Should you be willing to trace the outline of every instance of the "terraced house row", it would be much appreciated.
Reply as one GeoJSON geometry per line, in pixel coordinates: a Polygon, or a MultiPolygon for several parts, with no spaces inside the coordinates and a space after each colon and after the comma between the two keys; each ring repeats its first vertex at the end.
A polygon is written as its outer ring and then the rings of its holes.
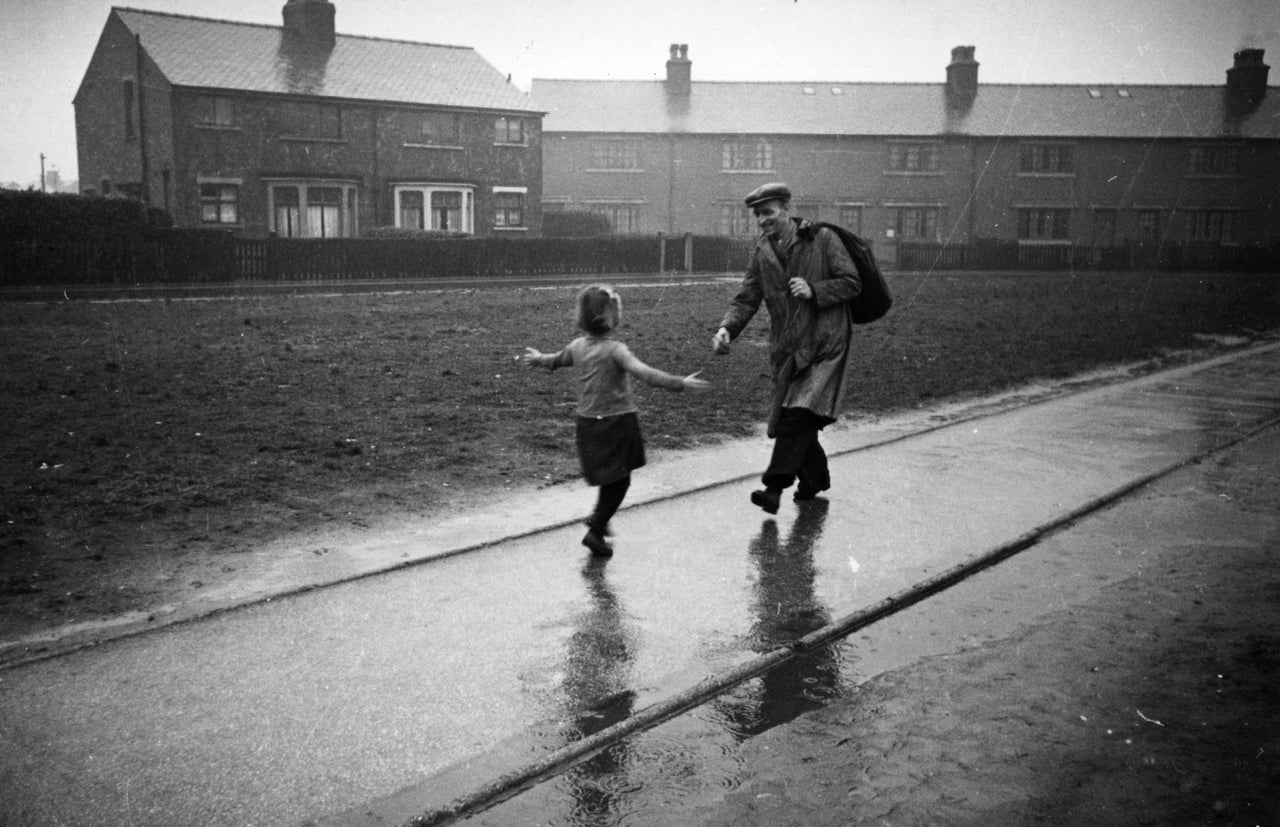
{"type": "Polygon", "coordinates": [[[531,93],[544,110],[544,209],[586,209],[606,214],[619,232],[749,233],[753,228],[740,198],[755,186],[775,179],[790,183],[799,214],[838,222],[874,240],[879,257],[892,264],[898,242],[972,243],[987,238],[1029,245],[1107,247],[1123,243],[1198,242],[1260,245],[1280,243],[1280,95],[1267,93],[1268,68],[1259,49],[1238,52],[1222,86],[980,85],[974,46],[956,47],[939,83],[694,82],[687,45],[672,44],[664,81],[535,80],[531,93]]]}
{"type": "Polygon", "coordinates": [[[280,28],[114,8],[75,101],[82,185],[135,197],[168,210],[180,226],[223,226],[242,234],[315,237],[354,236],[371,227],[393,226],[480,235],[539,234],[544,210],[584,210],[607,216],[616,233],[745,235],[753,231],[741,195],[766,181],[785,180],[793,187],[798,213],[844,224],[870,238],[890,266],[899,242],[1008,243],[1037,247],[1191,244],[1280,245],[1280,95],[1270,88],[1262,50],[1244,48],[1233,56],[1221,85],[981,84],[974,46],[957,46],[935,83],[777,82],[696,82],[687,45],[671,45],[664,78],[646,81],[535,79],[527,95],[469,48],[335,35],[333,4],[320,0],[288,0],[280,28]]]}

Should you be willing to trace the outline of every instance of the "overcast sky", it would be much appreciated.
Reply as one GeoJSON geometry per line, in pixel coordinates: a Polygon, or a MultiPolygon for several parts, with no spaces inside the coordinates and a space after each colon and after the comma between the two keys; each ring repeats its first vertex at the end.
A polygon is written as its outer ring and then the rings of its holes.
{"type": "MultiPolygon", "coordinates": [[[[532,78],[654,79],[664,76],[669,43],[688,43],[694,80],[942,82],[953,46],[975,45],[982,83],[1222,84],[1236,49],[1265,47],[1267,64],[1280,62],[1280,0],[639,0],[334,0],[338,33],[470,46],[527,92],[532,78]]],[[[0,0],[0,181],[39,186],[40,156],[66,180],[78,177],[72,99],[113,4],[110,0],[0,0]]],[[[116,6],[279,26],[283,0],[120,0],[116,6]]],[[[1270,85],[1280,85],[1280,72],[1272,72],[1270,85]]]]}

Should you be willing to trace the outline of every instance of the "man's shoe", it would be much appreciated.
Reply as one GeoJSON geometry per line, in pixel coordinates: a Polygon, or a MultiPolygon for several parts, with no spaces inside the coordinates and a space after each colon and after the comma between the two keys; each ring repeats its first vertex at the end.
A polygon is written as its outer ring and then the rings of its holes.
{"type": "Polygon", "coordinates": [[[597,533],[594,529],[590,529],[582,539],[582,544],[590,549],[594,556],[607,557],[612,556],[613,552],[613,548],[607,543],[601,534],[597,533]]]}
{"type": "Polygon", "coordinates": [[[780,503],[781,490],[774,488],[766,488],[766,489],[755,491],[750,495],[751,502],[759,507],[767,513],[772,514],[777,514],[780,503]]]}
{"type": "Polygon", "coordinates": [[[793,496],[793,499],[798,502],[811,500],[816,498],[820,493],[830,488],[830,484],[820,487],[816,486],[812,486],[803,483],[798,486],[796,491],[793,496]]]}

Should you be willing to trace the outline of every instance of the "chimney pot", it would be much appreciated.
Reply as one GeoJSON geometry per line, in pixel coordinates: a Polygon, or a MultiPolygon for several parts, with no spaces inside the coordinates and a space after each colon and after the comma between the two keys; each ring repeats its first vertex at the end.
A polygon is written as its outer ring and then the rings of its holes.
{"type": "Polygon", "coordinates": [[[287,35],[297,37],[307,44],[331,48],[335,42],[335,7],[327,0],[287,0],[282,10],[284,30],[287,35]]]}
{"type": "Polygon", "coordinates": [[[947,68],[947,77],[946,88],[948,96],[954,98],[972,98],[976,96],[978,89],[978,72],[979,64],[974,58],[976,47],[972,46],[957,46],[952,49],[951,55],[952,61],[947,68]]]}
{"type": "Polygon", "coordinates": [[[1234,54],[1234,64],[1227,72],[1227,89],[1237,98],[1250,105],[1255,105],[1261,102],[1267,93],[1269,66],[1263,62],[1264,50],[1259,48],[1251,48],[1238,51],[1234,54]]]}
{"type": "Polygon", "coordinates": [[[687,98],[691,92],[691,61],[687,58],[688,44],[671,44],[670,58],[666,64],[666,89],[668,96],[673,97],[687,98]]]}

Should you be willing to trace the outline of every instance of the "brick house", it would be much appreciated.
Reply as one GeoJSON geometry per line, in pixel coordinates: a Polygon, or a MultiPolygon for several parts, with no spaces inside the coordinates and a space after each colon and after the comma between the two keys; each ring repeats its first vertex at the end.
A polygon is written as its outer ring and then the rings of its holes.
{"type": "Polygon", "coordinates": [[[74,101],[81,187],[83,193],[132,197],[170,212],[176,226],[226,228],[248,237],[353,237],[370,227],[391,226],[453,231],[481,235],[540,232],[542,114],[523,93],[471,48],[335,34],[335,8],[326,0],[287,0],[279,27],[112,8],[74,101]]]}
{"type": "Polygon", "coordinates": [[[1024,245],[1105,245],[1150,241],[1280,244],[1280,94],[1269,94],[1262,50],[1241,50],[1223,86],[979,85],[974,47],[956,47],[941,83],[864,83],[694,82],[686,45],[672,45],[664,81],[534,80],[530,97],[544,112],[544,209],[585,209],[608,216],[618,232],[746,235],[754,230],[740,198],[761,183],[781,179],[791,184],[799,214],[841,223],[873,239],[879,256],[892,265],[897,240],[965,243],[978,239],[1015,240],[1024,245]]]}

